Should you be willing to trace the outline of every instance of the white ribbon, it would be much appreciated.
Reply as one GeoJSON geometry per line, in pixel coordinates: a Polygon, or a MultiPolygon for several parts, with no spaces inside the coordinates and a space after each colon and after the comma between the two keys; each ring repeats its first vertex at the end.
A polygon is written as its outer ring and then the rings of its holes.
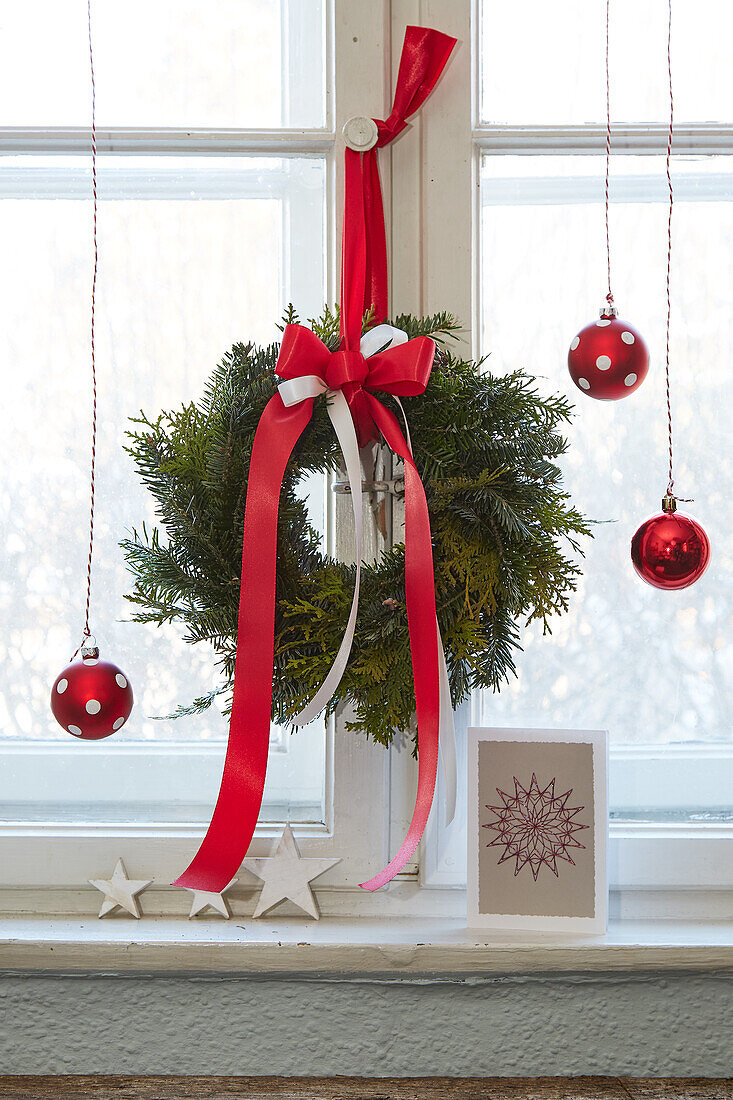
{"type": "MultiPolygon", "coordinates": [[[[361,466],[357,438],[351,413],[346,399],[340,390],[331,390],[318,375],[307,375],[284,381],[277,386],[282,400],[287,407],[323,394],[327,397],[327,411],[340,445],[349,482],[355,528],[356,572],[353,598],[345,632],[335,659],[325,679],[312,699],[292,720],[294,725],[303,726],[311,723],[324,708],[335,692],[344,674],[353,642],[359,601],[363,539],[361,466]]],[[[437,620],[439,658],[439,747],[446,790],[446,824],[453,820],[456,800],[456,756],[454,720],[446,661],[437,620]]],[[[365,358],[408,341],[406,332],[387,324],[379,324],[365,333],[360,342],[360,349],[365,358]]],[[[412,450],[407,422],[401,404],[397,398],[404,419],[408,446],[412,450]]]]}
{"type": "Polygon", "coordinates": [[[408,336],[406,332],[388,324],[379,324],[366,332],[362,337],[360,343],[360,351],[366,358],[392,347],[400,346],[408,341],[408,336]]]}

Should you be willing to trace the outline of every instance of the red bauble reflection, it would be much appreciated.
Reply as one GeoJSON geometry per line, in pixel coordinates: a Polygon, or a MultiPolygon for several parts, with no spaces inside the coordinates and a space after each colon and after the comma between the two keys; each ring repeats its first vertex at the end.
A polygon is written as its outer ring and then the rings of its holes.
{"type": "Polygon", "coordinates": [[[93,657],[85,657],[81,660],[74,662],[62,671],[54,682],[51,693],[51,709],[58,723],[71,734],[81,739],[94,740],[108,737],[122,727],[131,713],[133,702],[133,693],[128,679],[116,665],[93,657]]]}
{"type": "Polygon", "coordinates": [[[632,326],[618,318],[614,312],[606,311],[598,319],[581,330],[571,342],[568,357],[569,372],[576,386],[589,396],[601,400],[618,400],[635,391],[642,383],[647,374],[649,365],[649,353],[643,338],[632,326]]]}
{"type": "Polygon", "coordinates": [[[707,567],[710,557],[710,544],[707,534],[697,521],[680,513],[665,511],[644,521],[633,537],[631,545],[631,555],[634,568],[640,577],[654,587],[666,590],[676,590],[688,587],[700,578],[707,567]]]}

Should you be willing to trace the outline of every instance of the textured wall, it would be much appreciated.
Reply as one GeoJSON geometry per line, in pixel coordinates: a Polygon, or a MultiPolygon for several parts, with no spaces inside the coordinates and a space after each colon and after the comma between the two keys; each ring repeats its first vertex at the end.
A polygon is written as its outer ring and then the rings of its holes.
{"type": "Polygon", "coordinates": [[[385,982],[276,978],[242,979],[13,976],[0,978],[0,1073],[150,1073],[286,1075],[551,1075],[596,1074],[733,1076],[733,975],[635,975],[631,976],[509,977],[490,980],[385,982]]]}

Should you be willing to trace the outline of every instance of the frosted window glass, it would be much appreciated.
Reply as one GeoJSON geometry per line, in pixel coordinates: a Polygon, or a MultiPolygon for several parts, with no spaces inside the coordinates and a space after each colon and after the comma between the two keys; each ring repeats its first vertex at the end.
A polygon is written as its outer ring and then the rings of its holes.
{"type": "MultiPolygon", "coordinates": [[[[127,622],[131,609],[122,597],[133,587],[117,542],[135,525],[154,522],[153,504],[122,448],[128,416],[174,407],[200,396],[209,373],[234,342],[251,339],[266,344],[280,336],[275,324],[290,299],[309,317],[318,313],[324,301],[324,158],[110,157],[100,157],[99,274],[97,306],[98,422],[97,511],[92,623],[104,654],[121,665],[134,685],[136,703],[131,719],[104,749],[146,743],[222,741],[228,726],[216,709],[171,723],[153,720],[210,689],[220,679],[209,650],[184,644],[175,625],[161,630],[127,622]],[[308,245],[301,272],[289,246],[290,225],[308,245]]],[[[48,705],[49,686],[77,645],[82,627],[88,514],[90,388],[88,331],[92,241],[87,158],[5,158],[0,166],[0,232],[9,261],[0,268],[0,298],[3,303],[2,353],[4,466],[0,550],[0,743],[49,740],[85,751],[55,724],[48,705]]],[[[299,801],[323,786],[325,751],[323,722],[297,734],[299,753],[288,763],[289,735],[273,732],[273,751],[279,752],[269,813],[278,820],[287,812],[288,781],[299,801]]],[[[324,529],[325,490],[323,477],[305,486],[316,527],[324,529]]],[[[39,759],[53,796],[60,798],[51,760],[39,759]]],[[[0,804],[13,793],[0,781],[0,804]]]]}
{"type": "Polygon", "coordinates": [[[666,423],[664,407],[666,200],[663,157],[614,156],[611,211],[613,284],[620,316],[636,326],[650,345],[651,365],[647,381],[632,397],[614,404],[585,399],[571,382],[566,366],[568,345],[574,334],[596,316],[606,291],[603,206],[603,157],[484,157],[481,167],[482,347],[492,370],[524,369],[538,377],[541,390],[565,392],[577,406],[563,469],[571,497],[586,514],[601,521],[588,545],[583,577],[568,614],[555,620],[551,637],[533,626],[524,632],[519,676],[496,696],[485,692],[480,705],[487,724],[609,729],[612,743],[730,742],[733,705],[733,573],[729,502],[733,494],[733,468],[729,424],[733,385],[727,352],[733,343],[730,288],[733,283],[733,166],[727,157],[673,158],[676,193],[672,287],[672,373],[678,493],[696,499],[686,507],[706,526],[714,550],[708,572],[695,586],[677,593],[658,592],[635,577],[629,558],[630,537],[641,521],[658,510],[666,482],[666,423]]]}
{"type": "MultiPolygon", "coordinates": [[[[153,126],[274,128],[322,126],[324,121],[325,85],[324,0],[205,0],[127,0],[123,3],[92,0],[93,33],[97,87],[97,122],[99,126],[153,126]]],[[[0,20],[0,99],[3,104],[3,125],[83,126],[89,122],[90,98],[86,0],[27,0],[3,5],[0,20]]]]}
{"type": "MultiPolygon", "coordinates": [[[[586,0],[558,0],[550,5],[536,0],[518,5],[482,0],[480,66],[481,117],[485,122],[542,125],[580,124],[605,122],[605,3],[586,0]]],[[[730,43],[733,36],[733,7],[718,0],[699,0],[695,3],[675,3],[673,14],[673,56],[675,115],[678,122],[733,120],[733,84],[730,73],[730,43]]],[[[611,117],[620,122],[665,122],[668,116],[666,52],[667,40],[667,5],[659,0],[612,0],[610,53],[612,86],[611,117]]]]}

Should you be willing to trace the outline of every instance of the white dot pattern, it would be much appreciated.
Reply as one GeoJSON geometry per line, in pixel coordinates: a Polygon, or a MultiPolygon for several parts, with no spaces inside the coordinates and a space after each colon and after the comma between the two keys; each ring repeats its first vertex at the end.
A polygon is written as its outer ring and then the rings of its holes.
{"type": "Polygon", "coordinates": [[[636,383],[638,375],[634,373],[630,373],[625,377],[624,382],[625,386],[630,387],[636,383]]]}
{"type": "Polygon", "coordinates": [[[635,342],[635,338],[634,334],[628,331],[621,332],[621,338],[623,342],[629,345],[633,344],[635,342]]]}
{"type": "Polygon", "coordinates": [[[82,660],[84,664],[89,666],[98,665],[98,658],[87,657],[82,660]]]}
{"type": "Polygon", "coordinates": [[[606,327],[610,325],[611,321],[607,319],[602,318],[595,322],[597,327],[606,327]]]}
{"type": "Polygon", "coordinates": [[[573,351],[579,346],[580,340],[579,336],[575,336],[572,341],[570,346],[570,350],[573,351]]]}
{"type": "Polygon", "coordinates": [[[68,686],[68,681],[66,678],[62,678],[58,681],[56,689],[59,694],[63,694],[66,690],[68,686]]]}
{"type": "Polygon", "coordinates": [[[611,360],[609,356],[605,355],[597,356],[596,365],[599,370],[604,371],[608,370],[611,366],[611,360]]]}
{"type": "Polygon", "coordinates": [[[123,689],[126,688],[128,683],[126,677],[120,673],[115,674],[115,680],[119,687],[123,689]]]}
{"type": "Polygon", "coordinates": [[[81,728],[75,725],[69,725],[67,728],[69,732],[75,736],[81,736],[82,732],[81,728]]]}
{"type": "Polygon", "coordinates": [[[125,718],[121,716],[116,719],[113,723],[113,729],[116,730],[120,728],[125,722],[125,718]]]}
{"type": "Polygon", "coordinates": [[[578,382],[579,386],[586,391],[590,389],[590,383],[587,379],[583,377],[579,377],[578,382]]]}
{"type": "Polygon", "coordinates": [[[91,715],[95,715],[99,713],[101,709],[101,703],[95,699],[91,699],[86,702],[85,707],[86,711],[91,715]]]}

